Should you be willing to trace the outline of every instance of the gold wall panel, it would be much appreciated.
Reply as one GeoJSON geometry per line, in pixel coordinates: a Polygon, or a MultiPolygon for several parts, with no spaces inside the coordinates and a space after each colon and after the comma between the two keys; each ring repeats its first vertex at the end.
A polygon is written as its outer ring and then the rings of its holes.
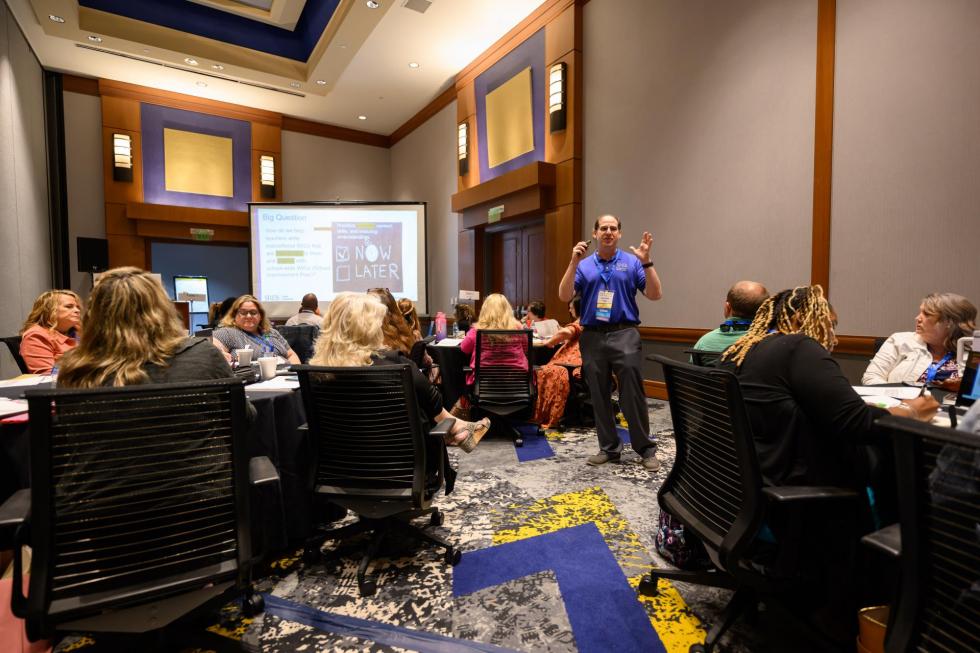
{"type": "Polygon", "coordinates": [[[232,138],[164,128],[164,151],[165,185],[167,191],[192,193],[215,196],[234,197],[233,179],[232,138]]]}
{"type": "Polygon", "coordinates": [[[531,69],[529,66],[486,95],[486,132],[488,163],[491,168],[534,150],[531,69]]]}

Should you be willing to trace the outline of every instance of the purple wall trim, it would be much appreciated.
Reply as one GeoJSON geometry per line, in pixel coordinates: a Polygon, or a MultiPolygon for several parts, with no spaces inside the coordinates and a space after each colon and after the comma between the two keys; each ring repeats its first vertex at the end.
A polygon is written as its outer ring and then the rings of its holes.
{"type": "Polygon", "coordinates": [[[546,79],[545,78],[545,31],[543,27],[474,80],[477,115],[477,132],[481,183],[533,162],[544,160],[544,124],[546,79]],[[533,127],[534,150],[491,168],[488,163],[486,124],[486,95],[507,81],[517,73],[531,66],[533,127]]]}
{"type": "Polygon", "coordinates": [[[251,175],[251,126],[249,122],[143,103],[141,107],[141,125],[144,197],[144,203],[239,211],[247,211],[247,203],[252,200],[251,175]],[[232,138],[233,197],[219,197],[201,194],[167,191],[165,185],[163,138],[164,127],[217,136],[232,138]]]}

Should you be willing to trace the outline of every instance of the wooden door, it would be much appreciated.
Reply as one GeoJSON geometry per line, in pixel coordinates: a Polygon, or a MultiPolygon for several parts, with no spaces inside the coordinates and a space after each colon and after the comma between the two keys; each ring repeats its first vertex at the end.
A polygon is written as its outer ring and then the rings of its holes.
{"type": "Polygon", "coordinates": [[[544,279],[544,224],[540,221],[533,224],[495,232],[490,239],[492,269],[491,274],[491,287],[486,291],[504,294],[515,307],[525,305],[534,300],[543,300],[545,296],[544,279]]]}

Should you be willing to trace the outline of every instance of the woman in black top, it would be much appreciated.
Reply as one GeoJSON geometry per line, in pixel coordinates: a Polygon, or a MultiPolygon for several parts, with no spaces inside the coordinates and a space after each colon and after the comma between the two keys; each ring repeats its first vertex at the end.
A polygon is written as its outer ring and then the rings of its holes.
{"type": "MultiPolygon", "coordinates": [[[[396,350],[384,350],[384,337],[382,326],[388,311],[384,303],[375,294],[340,293],[331,303],[324,317],[323,324],[310,364],[327,366],[354,367],[377,365],[407,364],[411,366],[416,400],[430,428],[444,419],[455,418],[443,408],[439,392],[408,358],[396,350]]],[[[489,420],[485,418],[476,423],[456,419],[445,444],[457,446],[467,452],[471,452],[489,428],[489,420]]]]}
{"type": "Polygon", "coordinates": [[[887,410],[867,405],[855,391],[830,353],[837,342],[835,331],[836,318],[819,285],[785,290],[769,298],[762,304],[746,334],[722,354],[722,368],[732,370],[738,377],[752,429],[760,466],[765,482],[770,485],[833,485],[862,488],[867,482],[869,471],[865,454],[859,445],[874,443],[873,426],[874,420],[888,412],[929,422],[939,405],[932,397],[920,397],[887,410]]]}

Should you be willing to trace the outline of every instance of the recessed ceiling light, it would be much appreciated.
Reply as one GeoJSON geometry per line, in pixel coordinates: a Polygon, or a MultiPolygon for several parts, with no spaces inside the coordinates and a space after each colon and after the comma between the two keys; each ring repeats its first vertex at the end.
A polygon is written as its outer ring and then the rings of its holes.
{"type": "Polygon", "coordinates": [[[376,0],[367,0],[366,3],[367,6],[372,9],[376,9],[380,7],[381,3],[376,0]]]}
{"type": "Polygon", "coordinates": [[[356,117],[360,120],[367,120],[367,116],[363,115],[359,115],[356,117]]]}
{"type": "Polygon", "coordinates": [[[224,69],[224,66],[220,64],[212,64],[212,66],[211,66],[213,70],[220,71],[224,69]]]}
{"type": "Polygon", "coordinates": [[[94,35],[90,35],[87,37],[89,41],[97,43],[101,43],[103,39],[101,37],[94,35]]]}
{"type": "Polygon", "coordinates": [[[65,19],[62,17],[57,15],[51,14],[49,14],[48,18],[52,21],[58,23],[65,23],[65,19]]]}
{"type": "Polygon", "coordinates": [[[290,85],[290,87],[294,88],[298,88],[300,87],[300,83],[298,82],[291,82],[290,85]]]}
{"type": "Polygon", "coordinates": [[[198,65],[198,61],[192,58],[189,57],[184,59],[184,62],[188,64],[189,65],[196,66],[198,65]]]}
{"type": "Polygon", "coordinates": [[[408,67],[412,69],[418,69],[420,68],[420,64],[416,62],[408,62],[408,67]]]}
{"type": "Polygon", "coordinates": [[[196,86],[201,87],[207,87],[207,83],[206,83],[202,81],[198,81],[197,83],[196,81],[196,86]]]}
{"type": "Polygon", "coordinates": [[[325,86],[327,84],[326,80],[321,79],[317,79],[319,80],[316,80],[316,84],[321,86],[325,86]]]}

